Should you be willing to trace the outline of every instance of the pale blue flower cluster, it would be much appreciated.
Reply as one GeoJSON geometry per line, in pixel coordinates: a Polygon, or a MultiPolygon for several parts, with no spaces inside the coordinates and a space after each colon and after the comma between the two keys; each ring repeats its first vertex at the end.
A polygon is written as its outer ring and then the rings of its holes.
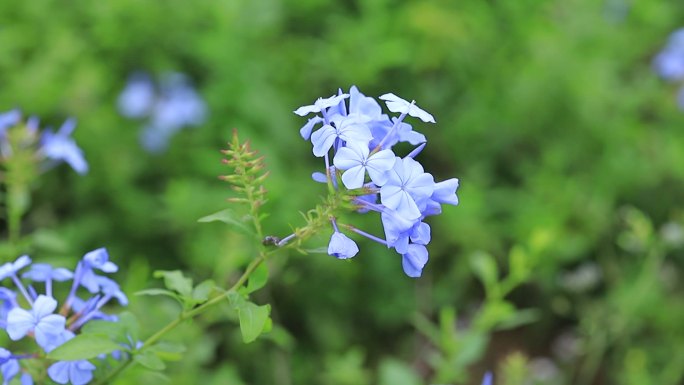
{"type": "MultiPolygon", "coordinates": [[[[427,123],[435,123],[433,116],[416,105],[390,93],[380,96],[393,116],[384,113],[380,104],[373,98],[364,95],[353,85],[348,93],[341,92],[328,98],[319,98],[314,104],[298,108],[294,113],[301,116],[315,114],[299,131],[304,140],[311,140],[314,156],[324,158],[326,174],[316,173],[312,176],[316,181],[330,183],[336,189],[356,190],[353,201],[361,213],[372,211],[379,213],[384,228],[385,238],[376,237],[350,225],[343,226],[350,230],[392,248],[401,255],[404,272],[411,277],[419,277],[428,259],[427,245],[430,240],[430,226],[423,220],[428,216],[441,213],[441,204],[459,204],[456,192],[459,182],[454,178],[435,183],[433,175],[425,172],[421,164],[414,159],[426,145],[425,136],[413,130],[410,124],[403,121],[408,115],[427,123]],[[399,142],[406,142],[416,147],[404,157],[397,156],[393,148],[399,142]],[[342,183],[338,183],[338,174],[342,183]]],[[[354,241],[342,233],[335,218],[331,218],[333,230],[328,249],[329,254],[341,259],[354,257],[359,250],[354,241]]]]}
{"type": "MultiPolygon", "coordinates": [[[[83,325],[90,320],[97,319],[116,321],[118,317],[103,313],[101,309],[114,298],[124,307],[129,301],[116,282],[95,272],[113,273],[119,269],[110,261],[106,249],[100,248],[87,253],[77,265],[74,272],[64,268],[55,268],[48,264],[32,263],[31,258],[25,255],[12,262],[0,266],[0,284],[7,280],[14,284],[15,290],[0,285],[0,329],[4,329],[11,340],[15,341],[31,337],[43,352],[48,353],[73,338],[83,325]],[[70,291],[59,309],[57,300],[53,297],[53,282],[63,282],[72,280],[70,291]],[[36,287],[38,283],[44,289],[44,293],[38,293],[36,287]],[[87,299],[81,299],[79,291],[88,295],[87,299]],[[29,268],[20,275],[19,271],[29,268]]],[[[48,376],[57,383],[80,385],[90,383],[96,366],[88,360],[75,361],[58,361],[49,366],[47,370],[48,376]]],[[[2,374],[3,384],[8,384],[21,370],[21,361],[39,357],[39,352],[20,354],[12,353],[4,348],[0,348],[0,370],[2,374]]],[[[21,376],[21,384],[33,384],[32,378],[28,371],[24,370],[21,376]]]]}
{"type": "Polygon", "coordinates": [[[148,119],[140,135],[141,144],[147,151],[155,153],[163,152],[167,148],[170,138],[185,126],[197,126],[203,123],[206,117],[206,104],[195,90],[186,76],[179,73],[167,73],[162,77],[158,87],[146,73],[136,73],[131,75],[126,86],[119,96],[118,105],[120,113],[125,117],[137,119],[148,119]]]}
{"type": "MultiPolygon", "coordinates": [[[[71,136],[76,126],[76,121],[73,119],[67,119],[62,125],[58,131],[54,132],[49,128],[39,131],[39,120],[35,117],[31,117],[26,122],[25,126],[28,136],[39,136],[39,148],[37,152],[37,156],[47,160],[46,165],[48,167],[61,162],[65,162],[71,166],[78,174],[85,174],[88,172],[88,164],[85,159],[82,151],[71,136]]],[[[22,123],[22,115],[20,111],[16,109],[0,114],[0,153],[3,158],[11,157],[14,150],[8,141],[7,134],[8,130],[22,123]]]]}
{"type": "MultiPolygon", "coordinates": [[[[669,38],[667,44],[664,49],[657,54],[653,61],[653,66],[655,70],[663,79],[674,82],[680,82],[684,80],[684,27],[672,33],[669,38]]],[[[679,91],[677,97],[677,102],[680,108],[684,110],[684,86],[679,91]]]]}

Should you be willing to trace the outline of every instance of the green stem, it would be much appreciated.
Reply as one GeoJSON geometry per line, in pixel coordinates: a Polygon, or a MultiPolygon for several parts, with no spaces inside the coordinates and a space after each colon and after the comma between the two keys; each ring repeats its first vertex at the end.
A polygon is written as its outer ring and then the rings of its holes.
{"type": "MultiPolygon", "coordinates": [[[[151,346],[161,339],[165,334],[172,330],[185,321],[201,314],[210,308],[226,299],[229,294],[235,291],[244,285],[249,277],[260,264],[264,262],[266,258],[266,254],[261,254],[258,258],[254,259],[248,266],[244,272],[230,289],[212,298],[198,307],[186,312],[182,312],[180,316],[161,329],[144,341],[138,352],[142,351],[151,346]]],[[[133,360],[129,359],[112,371],[105,377],[95,384],[105,384],[109,382],[124,370],[132,364],[133,360]]]]}

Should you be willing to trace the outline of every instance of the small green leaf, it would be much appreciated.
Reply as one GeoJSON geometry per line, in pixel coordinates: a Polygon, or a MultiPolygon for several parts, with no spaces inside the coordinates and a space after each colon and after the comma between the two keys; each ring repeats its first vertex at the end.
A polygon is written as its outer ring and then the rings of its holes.
{"type": "Polygon", "coordinates": [[[81,334],[66,342],[60,346],[48,353],[47,358],[55,360],[66,361],[89,359],[94,358],[101,354],[106,354],[116,350],[122,349],[122,346],[114,342],[104,335],[88,334],[81,334]]]}
{"type": "Polygon", "coordinates": [[[202,303],[208,300],[209,296],[216,286],[213,280],[206,280],[196,286],[193,290],[192,299],[197,303],[202,303]]]}
{"type": "Polygon", "coordinates": [[[177,361],[181,359],[183,354],[186,350],[185,346],[179,343],[167,341],[162,341],[150,347],[149,350],[155,353],[160,359],[167,361],[177,361]]]}
{"type": "Polygon", "coordinates": [[[502,330],[513,329],[537,321],[540,317],[539,311],[535,309],[523,309],[511,314],[508,318],[503,320],[496,326],[496,330],[502,330]]]}
{"type": "Polygon", "coordinates": [[[165,295],[173,298],[178,300],[180,298],[177,293],[174,292],[170,290],[157,288],[149,288],[151,289],[147,289],[141,290],[133,294],[140,296],[142,295],[153,296],[165,295]]]}
{"type": "Polygon", "coordinates": [[[102,320],[92,320],[87,323],[82,327],[81,332],[83,334],[92,334],[105,335],[114,341],[126,341],[126,334],[125,325],[119,322],[114,322],[102,320]]]}
{"type": "Polygon", "coordinates": [[[184,297],[192,297],[192,279],[184,276],[182,272],[178,270],[170,271],[164,271],[160,270],[154,272],[154,277],[164,279],[165,285],[168,289],[176,291],[184,297]]]}
{"type": "Polygon", "coordinates": [[[251,228],[246,225],[243,220],[238,219],[236,214],[230,209],[225,209],[215,213],[198,219],[198,222],[206,223],[209,222],[220,221],[233,226],[237,229],[244,233],[248,235],[255,235],[251,228]]]}
{"type": "Polygon", "coordinates": [[[494,291],[497,285],[498,275],[498,267],[493,257],[485,252],[477,252],[471,256],[470,260],[473,271],[481,280],[489,297],[494,294],[494,291]]]}
{"type": "Polygon", "coordinates": [[[243,294],[249,294],[256,291],[265,286],[267,282],[268,278],[268,269],[267,264],[263,263],[255,269],[250,276],[246,287],[243,294]]]}
{"type": "Polygon", "coordinates": [[[140,326],[136,316],[132,313],[128,311],[124,311],[118,315],[120,324],[124,325],[127,340],[131,340],[135,342],[139,341],[139,330],[140,326]]]}
{"type": "Polygon", "coordinates": [[[251,302],[245,301],[243,305],[238,307],[237,309],[242,336],[245,343],[253,342],[264,330],[267,325],[267,321],[269,320],[270,305],[265,305],[259,306],[251,302]]]}
{"type": "Polygon", "coordinates": [[[164,363],[153,351],[149,350],[145,350],[139,354],[137,354],[133,357],[134,361],[147,368],[155,371],[159,371],[165,369],[166,365],[164,363]]]}

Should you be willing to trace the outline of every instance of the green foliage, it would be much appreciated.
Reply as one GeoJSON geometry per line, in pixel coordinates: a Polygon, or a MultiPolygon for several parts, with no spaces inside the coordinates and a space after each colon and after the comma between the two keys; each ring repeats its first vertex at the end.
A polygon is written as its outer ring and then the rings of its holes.
{"type": "MultiPolygon", "coordinates": [[[[264,234],[286,234],[301,223],[300,211],[314,224],[327,213],[310,209],[325,195],[325,187],[310,181],[311,172],[321,170],[297,132],[303,122],[290,113],[297,107],[355,84],[368,95],[388,92],[414,99],[436,117],[440,129],[425,129],[431,144],[419,157],[439,178],[460,177],[460,205],[429,221],[433,238],[424,278],[416,282],[402,277],[400,260],[383,247],[360,241],[362,258],[345,263],[319,253],[324,236],[311,238],[307,256],[280,254],[268,259],[268,271],[257,269],[236,297],[192,322],[181,323],[169,339],[188,344],[182,359],[167,366],[168,383],[330,384],[411,383],[413,372],[423,384],[440,378],[447,383],[478,383],[484,370],[495,370],[495,384],[677,384],[682,382],[683,264],[684,116],[674,103],[678,85],[662,83],[652,72],[650,60],[684,19],[684,6],[679,2],[562,0],[485,2],[476,0],[258,1],[141,2],[114,0],[103,2],[0,2],[0,112],[17,105],[55,128],[69,115],[79,119],[75,135],[90,164],[91,173],[82,179],[61,165],[14,195],[21,229],[18,243],[0,245],[2,260],[14,259],[21,252],[37,250],[58,261],[74,261],[79,251],[102,245],[121,258],[123,291],[147,294],[130,298],[131,313],[141,315],[134,341],[143,339],[178,317],[178,305],[159,296],[171,296],[188,312],[236,282],[243,268],[258,256],[264,234]],[[168,153],[146,154],[137,143],[141,123],[124,119],[116,113],[116,97],[134,70],[187,72],[207,101],[210,113],[207,124],[172,137],[168,153]],[[233,126],[259,150],[267,159],[270,176],[258,184],[270,193],[268,202],[243,184],[264,174],[244,167],[233,198],[243,198],[249,190],[260,203],[257,216],[250,205],[226,205],[226,187],[215,175],[233,175],[234,169],[221,164],[220,144],[232,140],[233,126]],[[555,378],[538,379],[537,360],[545,357],[555,365],[555,378]],[[156,269],[166,288],[143,281],[156,269]],[[274,330],[246,346],[267,328],[272,317],[274,330]],[[229,226],[196,224],[200,220],[221,222],[229,226]],[[195,285],[188,277],[211,280],[195,285]],[[260,235],[252,220],[263,221],[260,235]]],[[[139,365],[154,369],[182,353],[159,348],[163,340],[134,356],[139,365]]],[[[96,322],[91,334],[124,343],[131,329],[113,329],[96,322]]],[[[122,373],[117,384],[160,380],[134,367],[122,373]]],[[[381,231],[375,219],[362,219],[369,228],[381,231]]]]}
{"type": "Polygon", "coordinates": [[[48,359],[69,361],[73,360],[90,359],[97,357],[98,355],[110,353],[115,350],[121,350],[122,346],[114,342],[106,336],[94,334],[80,334],[48,353],[48,359]]]}

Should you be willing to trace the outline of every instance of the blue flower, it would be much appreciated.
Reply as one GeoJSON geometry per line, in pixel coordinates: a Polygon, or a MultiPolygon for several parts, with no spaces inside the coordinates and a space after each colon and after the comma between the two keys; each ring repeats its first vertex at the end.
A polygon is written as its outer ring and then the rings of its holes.
{"type": "Polygon", "coordinates": [[[680,80],[684,78],[684,27],[672,33],[665,48],[661,52],[657,54],[653,62],[654,68],[662,78],[672,81],[676,80],[680,80]]]}
{"type": "Polygon", "coordinates": [[[442,213],[441,204],[445,204],[458,205],[459,201],[456,191],[459,186],[459,180],[456,178],[452,178],[444,181],[435,183],[434,187],[434,191],[429,200],[427,201],[426,208],[423,212],[424,215],[436,215],[442,213]]]}
{"type": "Polygon", "coordinates": [[[74,385],[83,385],[89,383],[93,377],[93,371],[97,368],[93,364],[86,360],[77,360],[75,361],[58,361],[50,366],[47,371],[50,378],[55,382],[59,384],[65,384],[70,383],[74,385]]]}
{"type": "Polygon", "coordinates": [[[0,328],[6,328],[7,314],[14,308],[18,306],[16,299],[16,293],[9,289],[0,286],[0,328]]]}
{"type": "Polygon", "coordinates": [[[141,118],[147,115],[153,106],[155,95],[154,87],[151,80],[147,74],[143,73],[136,73],[131,75],[125,88],[118,97],[118,105],[120,113],[126,117],[131,118],[141,118]]]}
{"type": "Polygon", "coordinates": [[[328,254],[336,257],[339,259],[346,259],[354,257],[358,253],[359,249],[355,242],[342,233],[335,230],[331,237],[328,247],[328,254]]]}
{"type": "Polygon", "coordinates": [[[65,268],[54,268],[49,264],[37,263],[32,265],[30,270],[21,275],[24,278],[28,278],[35,282],[45,282],[46,289],[46,293],[48,296],[52,296],[52,282],[53,280],[62,282],[73,278],[73,273],[65,268]]]}
{"type": "Polygon", "coordinates": [[[28,311],[18,307],[13,308],[8,314],[7,319],[7,329],[10,339],[15,340],[19,340],[30,332],[33,332],[37,343],[42,347],[48,346],[51,341],[64,330],[66,321],[64,316],[53,314],[57,306],[57,301],[50,297],[43,295],[39,295],[33,304],[32,309],[28,311]]]}
{"type": "MultiPolygon", "coordinates": [[[[86,360],[76,360],[74,361],[59,361],[48,367],[48,376],[54,381],[60,384],[65,384],[70,383],[74,385],[81,385],[89,383],[92,380],[93,376],[92,372],[96,369],[95,365],[86,360]]],[[[45,350],[49,352],[76,336],[71,331],[65,330],[55,339],[56,343],[50,346],[45,350]]]]}
{"type": "Polygon", "coordinates": [[[300,135],[301,135],[303,139],[308,140],[310,137],[312,129],[318,124],[323,123],[324,119],[317,115],[312,118],[310,118],[307,122],[300,130],[300,135]]]}
{"type": "Polygon", "coordinates": [[[74,140],[70,137],[75,127],[76,123],[74,119],[67,119],[56,134],[49,130],[45,131],[41,139],[41,145],[42,151],[47,158],[57,161],[64,161],[70,165],[77,173],[84,174],[88,172],[88,165],[84,158],[82,151],[76,144],[74,140]]]}
{"type": "Polygon", "coordinates": [[[97,293],[100,289],[100,285],[99,276],[94,273],[95,269],[108,273],[112,273],[118,271],[118,267],[107,259],[109,258],[106,248],[99,248],[85,254],[82,260],[77,267],[76,274],[74,281],[74,286],[79,284],[92,293],[97,293]]]}
{"type": "Polygon", "coordinates": [[[8,262],[0,266],[0,280],[10,277],[16,276],[16,272],[30,264],[31,260],[29,256],[23,255],[18,258],[15,262],[8,262]]]}
{"type": "Polygon", "coordinates": [[[427,262],[428,260],[428,251],[424,245],[414,244],[409,244],[406,253],[402,254],[402,266],[405,273],[410,277],[416,278],[422,276],[422,270],[427,262]]]}
{"type": "Polygon", "coordinates": [[[355,142],[349,142],[346,146],[339,149],[335,155],[333,162],[336,167],[341,170],[346,170],[342,176],[343,184],[349,189],[354,189],[362,187],[364,182],[366,171],[371,179],[376,185],[381,185],[385,183],[387,179],[387,171],[391,170],[395,162],[395,154],[390,150],[382,150],[371,155],[368,146],[359,144],[355,142]]]}
{"type": "Polygon", "coordinates": [[[18,109],[14,109],[4,113],[0,113],[0,140],[4,139],[7,129],[16,125],[20,122],[21,118],[21,113],[18,109]]]}
{"type": "Polygon", "coordinates": [[[432,115],[418,107],[414,102],[409,102],[397,96],[392,93],[388,93],[379,97],[379,99],[384,100],[387,106],[390,111],[409,115],[420,119],[424,122],[436,123],[432,115]]]}
{"type": "Polygon", "coordinates": [[[409,157],[397,159],[393,168],[388,174],[388,180],[380,189],[381,202],[387,207],[396,211],[410,219],[415,219],[421,216],[420,206],[425,206],[427,200],[432,194],[434,190],[434,178],[429,174],[424,172],[423,167],[416,161],[409,157]]]}
{"type": "Polygon", "coordinates": [[[15,376],[19,373],[20,367],[17,359],[13,358],[11,352],[4,348],[0,347],[0,371],[3,380],[2,385],[6,385],[10,383],[15,376]]]}
{"type": "Polygon", "coordinates": [[[84,255],[83,261],[86,267],[90,269],[97,269],[107,273],[113,273],[119,270],[118,268],[113,262],[109,261],[109,256],[106,248],[102,247],[89,252],[84,255]]]}
{"type": "Polygon", "coordinates": [[[322,112],[326,109],[331,107],[336,106],[343,100],[349,97],[349,94],[338,94],[324,99],[322,98],[318,98],[313,105],[309,105],[300,107],[293,112],[300,116],[305,116],[311,113],[315,113],[322,112]]]}
{"type": "Polygon", "coordinates": [[[192,86],[187,77],[180,73],[168,73],[163,76],[160,83],[159,92],[155,92],[155,87],[147,73],[136,73],[130,77],[126,87],[119,96],[118,103],[121,114],[130,118],[142,118],[149,117],[149,121],[145,125],[140,134],[140,141],[142,145],[148,152],[157,153],[164,151],[167,147],[171,137],[184,127],[200,125],[206,120],[207,108],[205,102],[192,86]]]}
{"type": "Polygon", "coordinates": [[[481,385],[492,385],[493,381],[493,376],[491,372],[487,372],[484,376],[481,385]]]}
{"type": "Polygon", "coordinates": [[[356,142],[367,145],[372,138],[369,128],[364,124],[358,122],[351,119],[341,119],[333,126],[329,124],[314,132],[311,136],[311,141],[313,145],[313,154],[318,157],[322,157],[326,155],[337,139],[348,142],[356,142]]]}

